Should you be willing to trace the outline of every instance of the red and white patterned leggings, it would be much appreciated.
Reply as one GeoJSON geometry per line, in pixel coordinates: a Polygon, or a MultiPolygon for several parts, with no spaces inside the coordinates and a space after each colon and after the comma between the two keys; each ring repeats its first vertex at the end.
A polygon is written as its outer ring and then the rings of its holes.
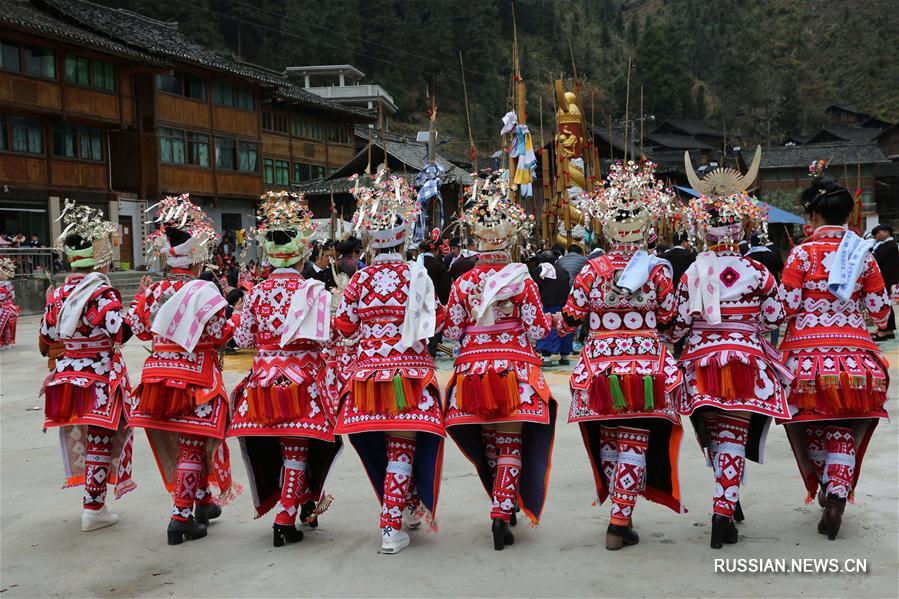
{"type": "Polygon", "coordinates": [[[831,425],[826,427],[809,423],[805,428],[805,437],[808,456],[811,462],[820,485],[824,488],[826,494],[832,494],[845,500],[852,490],[856,461],[855,442],[852,428],[831,425]]]}
{"type": "Polygon", "coordinates": [[[83,499],[83,508],[90,510],[98,510],[104,507],[110,468],[112,460],[112,450],[114,431],[95,426],[89,426],[87,430],[87,440],[84,471],[85,483],[83,499]]]}

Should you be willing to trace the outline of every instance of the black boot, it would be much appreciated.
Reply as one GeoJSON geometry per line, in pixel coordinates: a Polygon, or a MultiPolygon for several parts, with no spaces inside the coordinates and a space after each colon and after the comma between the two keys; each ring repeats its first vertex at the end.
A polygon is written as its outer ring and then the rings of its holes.
{"type": "Polygon", "coordinates": [[[309,501],[302,504],[299,519],[303,523],[312,528],[318,528],[318,523],[317,516],[314,512],[317,504],[313,501],[309,501]]]}
{"type": "Polygon", "coordinates": [[[736,522],[744,522],[745,518],[741,505],[740,500],[737,500],[734,511],[733,516],[733,520],[736,522]]]}
{"type": "Polygon", "coordinates": [[[503,550],[504,546],[514,544],[514,536],[509,527],[509,523],[500,518],[493,518],[492,530],[494,549],[498,551],[503,550]]]}
{"type": "Polygon", "coordinates": [[[186,521],[171,519],[167,529],[167,537],[169,545],[177,545],[182,543],[185,538],[189,540],[194,540],[202,538],[207,535],[207,529],[205,524],[200,524],[192,517],[186,521]]]}
{"type": "Polygon", "coordinates": [[[620,549],[624,546],[637,544],[639,541],[639,536],[629,525],[625,526],[619,525],[609,524],[606,536],[606,549],[614,551],[620,549]]]}
{"type": "Polygon", "coordinates": [[[846,505],[846,499],[832,494],[828,494],[825,501],[825,508],[821,520],[818,525],[818,532],[827,535],[829,540],[835,540],[841,525],[842,516],[846,505]]]}
{"type": "Polygon", "coordinates": [[[219,505],[212,503],[207,504],[197,504],[194,513],[197,522],[208,526],[210,520],[216,519],[222,515],[222,509],[219,505]]]}
{"type": "Polygon", "coordinates": [[[273,546],[280,547],[287,543],[294,543],[302,541],[304,535],[302,531],[296,529],[295,525],[284,525],[275,523],[273,526],[273,546]]]}
{"type": "Polygon", "coordinates": [[[712,520],[711,538],[710,545],[712,549],[719,549],[723,547],[723,544],[734,544],[738,542],[738,532],[731,518],[718,514],[714,514],[712,520]]]}
{"type": "Polygon", "coordinates": [[[511,517],[509,522],[510,526],[515,527],[517,524],[517,514],[521,509],[517,501],[516,501],[512,512],[511,517]]]}

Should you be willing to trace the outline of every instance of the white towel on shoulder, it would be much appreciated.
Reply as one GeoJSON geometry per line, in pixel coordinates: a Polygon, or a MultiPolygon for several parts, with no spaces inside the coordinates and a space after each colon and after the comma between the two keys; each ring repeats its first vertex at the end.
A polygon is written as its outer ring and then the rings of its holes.
{"type": "Polygon", "coordinates": [[[191,353],[196,346],[208,321],[220,310],[227,306],[227,302],[212,282],[201,280],[194,280],[187,283],[166,301],[155,316],[151,331],[175,343],[191,353]]]}
{"type": "Polygon", "coordinates": [[[499,270],[494,272],[485,278],[480,303],[475,311],[477,326],[492,326],[495,322],[492,308],[497,304],[521,293],[524,288],[524,281],[530,277],[528,269],[523,263],[509,263],[499,270]]]}
{"type": "Polygon", "coordinates": [[[863,239],[848,229],[844,234],[837,250],[829,262],[829,266],[825,265],[828,270],[828,280],[827,284],[828,290],[838,298],[844,301],[850,300],[855,289],[856,283],[861,275],[868,254],[874,244],[874,240],[863,239]]]}
{"type": "Polygon", "coordinates": [[[401,339],[397,347],[398,351],[405,351],[416,341],[428,339],[434,335],[436,328],[436,300],[434,287],[425,267],[414,262],[408,262],[410,277],[410,283],[407,297],[405,315],[401,331],[401,339]]]}
{"type": "Polygon", "coordinates": [[[711,250],[698,254],[696,261],[687,269],[689,309],[692,315],[701,315],[706,322],[713,324],[721,323],[720,300],[720,268],[717,254],[711,250]]]}
{"type": "Polygon", "coordinates": [[[58,316],[57,329],[58,334],[61,339],[69,338],[73,335],[81,320],[87,303],[98,289],[104,286],[111,286],[110,280],[105,274],[94,271],[84,276],[65,300],[58,316]]]}
{"type": "Polygon", "coordinates": [[[305,279],[293,295],[288,311],[287,318],[280,340],[279,345],[283,347],[296,340],[328,341],[330,334],[330,312],[331,294],[326,290],[323,282],[311,279],[305,279]]]}

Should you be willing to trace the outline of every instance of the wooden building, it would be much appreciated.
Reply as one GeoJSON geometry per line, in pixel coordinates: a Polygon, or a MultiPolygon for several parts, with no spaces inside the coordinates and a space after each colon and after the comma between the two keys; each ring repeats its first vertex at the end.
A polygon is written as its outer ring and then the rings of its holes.
{"type": "Polygon", "coordinates": [[[353,123],[374,121],[373,113],[320,98],[289,82],[284,75],[225,56],[190,41],[178,31],[177,23],[165,23],[125,10],[108,8],[82,0],[0,0],[0,220],[0,229],[37,232],[46,246],[59,234],[55,218],[65,197],[97,204],[120,226],[122,268],[142,263],[141,241],[145,226],[143,208],[164,195],[187,192],[206,207],[218,227],[229,230],[252,227],[255,202],[266,188],[287,188],[291,183],[326,175],[353,157],[353,123]]]}

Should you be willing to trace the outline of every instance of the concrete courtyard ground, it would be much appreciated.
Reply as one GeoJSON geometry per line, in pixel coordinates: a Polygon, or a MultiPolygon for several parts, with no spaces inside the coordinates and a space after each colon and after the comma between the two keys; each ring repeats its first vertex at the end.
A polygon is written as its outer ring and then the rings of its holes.
{"type": "MultiPolygon", "coordinates": [[[[708,546],[713,481],[687,423],[680,468],[682,492],[689,514],[679,515],[642,499],[635,510],[635,524],[642,537],[639,545],[614,553],[604,550],[604,531],[608,521],[608,506],[595,506],[588,461],[576,426],[558,422],[550,494],[540,527],[518,524],[515,545],[495,553],[489,534],[488,501],[471,467],[452,443],[447,443],[438,533],[415,532],[411,547],[395,557],[378,555],[377,504],[357,457],[350,447],[338,459],[328,486],[335,499],[316,531],[307,532],[304,542],[276,549],[271,546],[271,516],[255,521],[249,492],[243,495],[211,526],[208,538],[169,548],[164,537],[170,506],[143,431],[136,435],[134,466],[139,489],[109,506],[122,517],[118,526],[89,533],[80,533],[81,489],[60,490],[63,476],[56,431],[42,434],[43,404],[37,393],[47,368],[36,347],[37,317],[20,319],[17,346],[0,354],[0,588],[3,598],[49,596],[85,597],[160,596],[199,597],[264,596],[502,597],[647,596],[897,597],[899,529],[897,525],[897,427],[895,421],[881,423],[870,446],[854,505],[848,505],[839,539],[833,543],[815,531],[820,509],[803,503],[804,490],[782,428],[771,427],[764,466],[750,463],[743,499],[747,520],[740,525],[741,543],[714,552],[708,546]],[[855,558],[867,560],[867,573],[715,573],[715,558],[788,558],[855,558]]],[[[547,375],[564,415],[568,408],[567,369],[554,368],[547,375]]],[[[124,349],[133,383],[139,379],[145,344],[134,339],[124,349]]],[[[235,479],[246,484],[246,476],[236,442],[231,444],[235,479]]],[[[230,389],[242,375],[242,360],[230,360],[225,382],[230,389]]],[[[884,346],[892,363],[899,364],[899,343],[884,346]]],[[[888,410],[897,414],[898,383],[892,387],[888,410]]],[[[450,362],[439,361],[442,381],[447,378],[450,362]]]]}

